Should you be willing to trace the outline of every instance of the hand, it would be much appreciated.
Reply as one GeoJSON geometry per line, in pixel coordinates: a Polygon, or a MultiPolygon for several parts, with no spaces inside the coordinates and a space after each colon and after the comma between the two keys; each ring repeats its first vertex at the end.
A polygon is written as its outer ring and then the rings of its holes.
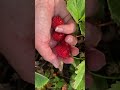
{"type": "MultiPolygon", "coordinates": [[[[70,34],[74,32],[75,30],[75,23],[72,19],[70,15],[66,9],[66,4],[64,0],[36,0],[35,7],[35,47],[44,59],[48,61],[53,64],[56,68],[58,68],[60,64],[60,60],[58,58],[55,54],[54,52],[53,54],[52,48],[56,45],[57,41],[56,43],[53,39],[52,41],[51,34],[51,21],[53,16],[58,16],[58,15],[63,18],[64,18],[64,22],[68,24],[58,26],[56,29],[57,32],[65,33],[66,34],[70,34]]],[[[73,45],[76,45],[77,41],[77,39],[71,35],[67,35],[65,39],[65,41],[71,45],[72,49],[71,48],[72,54],[73,56],[77,55],[79,52],[78,48],[77,48],[73,45]]],[[[73,62],[73,58],[71,57],[68,58],[63,60],[65,64],[66,63],[71,63],[73,62]]]]}

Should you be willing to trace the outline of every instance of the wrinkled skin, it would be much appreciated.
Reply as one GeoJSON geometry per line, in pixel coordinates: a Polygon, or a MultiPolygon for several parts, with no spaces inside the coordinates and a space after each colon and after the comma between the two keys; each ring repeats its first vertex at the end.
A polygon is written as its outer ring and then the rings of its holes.
{"type": "MultiPolygon", "coordinates": [[[[75,22],[74,22],[66,9],[66,4],[64,0],[36,0],[35,11],[35,47],[42,56],[43,58],[51,63],[57,68],[58,68],[60,64],[60,60],[53,51],[52,48],[56,45],[57,41],[56,43],[51,37],[51,25],[52,17],[55,16],[61,16],[59,17],[64,18],[65,25],[61,25],[56,28],[57,32],[60,32],[66,34],[70,34],[74,32],[75,30],[75,22]]],[[[72,49],[71,48],[72,54],[73,56],[77,55],[79,53],[78,48],[77,48],[73,46],[77,43],[77,39],[71,35],[67,35],[65,39],[65,41],[71,45],[72,49]]],[[[73,58],[71,57],[68,58],[63,60],[65,64],[66,63],[71,63],[73,62],[73,58]]]]}

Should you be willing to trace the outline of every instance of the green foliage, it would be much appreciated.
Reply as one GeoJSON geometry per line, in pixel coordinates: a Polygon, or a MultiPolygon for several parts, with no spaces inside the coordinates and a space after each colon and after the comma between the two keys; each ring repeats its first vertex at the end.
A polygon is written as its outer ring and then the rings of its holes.
{"type": "Polygon", "coordinates": [[[85,60],[84,56],[82,59],[82,57],[80,58],[74,57],[74,62],[72,64],[75,68],[84,60],[85,60]]]}
{"type": "Polygon", "coordinates": [[[67,8],[70,13],[76,22],[78,25],[79,23],[79,25],[81,32],[82,35],[85,35],[85,0],[67,0],[67,8]]]}
{"type": "Polygon", "coordinates": [[[79,25],[81,32],[82,35],[85,36],[85,21],[80,21],[79,25]]]}
{"type": "Polygon", "coordinates": [[[65,83],[64,79],[58,78],[60,77],[55,76],[55,77],[51,79],[50,83],[52,83],[52,88],[57,89],[55,90],[60,90],[65,83]]]}
{"type": "Polygon", "coordinates": [[[74,79],[75,81],[73,84],[73,88],[77,90],[85,90],[85,78],[84,80],[85,72],[85,60],[83,60],[77,67],[76,69],[78,70],[75,71],[76,75],[74,79]]]}
{"type": "MultiPolygon", "coordinates": [[[[75,21],[77,23],[82,35],[86,36],[85,35],[85,0],[67,0],[67,9],[75,21]]],[[[72,71],[76,70],[72,75],[71,79],[70,83],[71,81],[71,85],[74,89],[79,90],[85,90],[85,82],[84,78],[85,74],[85,60],[81,59],[83,58],[78,58],[74,57],[75,62],[73,63],[70,69],[72,71]]]]}
{"type": "Polygon", "coordinates": [[[41,88],[48,83],[49,79],[46,77],[36,72],[35,73],[35,88],[41,89],[39,88],[41,88]]]}
{"type": "MultiPolygon", "coordinates": [[[[81,34],[85,36],[85,0],[67,0],[67,9],[70,13],[75,21],[78,25],[80,29],[81,33],[81,34]]],[[[81,63],[80,60],[80,58],[78,58],[74,57],[75,61],[72,65],[76,68],[74,69],[72,66],[71,70],[74,71],[75,69],[77,70],[73,73],[72,77],[71,82],[73,84],[71,86],[75,89],[80,90],[84,90],[85,88],[84,80],[85,72],[85,61],[84,59],[81,63]],[[74,79],[74,82],[72,82],[73,81],[74,79]]]]}
{"type": "Polygon", "coordinates": [[[119,0],[107,0],[109,9],[111,14],[111,16],[116,23],[120,25],[120,11],[119,13],[120,9],[120,5],[119,0]]]}
{"type": "Polygon", "coordinates": [[[111,85],[111,88],[107,89],[110,90],[120,90],[120,81],[116,81],[116,83],[111,85]]]}

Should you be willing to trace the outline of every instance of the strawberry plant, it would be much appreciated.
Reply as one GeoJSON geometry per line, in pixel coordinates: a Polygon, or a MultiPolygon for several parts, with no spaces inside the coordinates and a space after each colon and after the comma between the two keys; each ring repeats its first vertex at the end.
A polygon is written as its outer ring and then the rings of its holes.
{"type": "Polygon", "coordinates": [[[47,85],[47,83],[49,79],[46,77],[40,74],[35,72],[35,79],[36,77],[35,84],[35,88],[43,88],[46,83],[47,85]]]}
{"type": "MultiPolygon", "coordinates": [[[[76,22],[78,26],[78,30],[80,30],[80,34],[77,36],[83,35],[84,38],[85,34],[85,0],[68,0],[67,3],[67,8],[70,13],[76,22]]],[[[72,84],[71,82],[73,89],[78,90],[84,90],[85,88],[85,77],[84,79],[85,75],[85,67],[84,54],[83,57],[79,56],[76,60],[75,58],[75,62],[77,61],[76,65],[74,62],[75,73],[74,71],[73,73],[73,75],[71,79],[72,84]],[[79,61],[78,61],[77,60],[79,60],[79,61]],[[80,61],[79,63],[80,60],[81,62],[80,61]]],[[[80,43],[79,45],[81,46],[80,43]]]]}
{"type": "MultiPolygon", "coordinates": [[[[46,77],[49,78],[49,82],[47,83],[48,84],[44,83],[44,89],[61,90],[67,90],[65,89],[71,90],[75,89],[76,90],[81,90],[85,89],[85,66],[84,47],[82,47],[83,43],[79,43],[76,45],[79,49],[83,49],[83,51],[80,50],[81,53],[78,55],[74,57],[74,62],[71,64],[63,64],[63,69],[62,71],[58,71],[60,70],[54,68],[51,64],[43,60],[41,56],[40,61],[35,61],[38,63],[36,67],[36,72],[40,73],[46,77]]],[[[78,40],[79,41],[83,40],[84,42],[85,30],[85,0],[66,0],[66,7],[68,11],[72,17],[73,19],[76,23],[76,33],[75,31],[74,35],[78,40]]],[[[64,20],[59,16],[54,16],[52,19],[52,23],[51,27],[52,29],[51,36],[57,43],[53,49],[53,52],[55,52],[57,56],[63,60],[68,58],[72,56],[71,53],[71,46],[67,43],[65,41],[66,34],[56,32],[55,30],[57,26],[66,24],[65,23],[64,20]]],[[[37,60],[39,56],[39,55],[37,52],[37,60]]],[[[41,83],[37,82],[38,83],[40,83],[36,85],[38,85],[41,83]]]]}

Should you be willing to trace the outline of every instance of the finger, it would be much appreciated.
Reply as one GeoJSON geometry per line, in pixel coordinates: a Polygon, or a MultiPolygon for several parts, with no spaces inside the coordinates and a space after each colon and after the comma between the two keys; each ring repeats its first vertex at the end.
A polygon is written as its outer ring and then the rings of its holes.
{"type": "Polygon", "coordinates": [[[73,56],[77,56],[79,53],[79,49],[78,48],[73,46],[72,48],[71,46],[71,53],[73,56]]]}
{"type": "Polygon", "coordinates": [[[73,63],[74,59],[71,57],[68,58],[63,60],[64,63],[69,64],[73,63]]]}
{"type": "Polygon", "coordinates": [[[59,16],[58,15],[62,18],[63,18],[65,23],[67,23],[67,25],[62,25],[57,28],[56,27],[56,31],[67,34],[70,34],[74,32],[75,30],[75,23],[70,14],[67,10],[66,5],[66,4],[65,0],[55,0],[55,16],[59,16]],[[61,28],[61,29],[60,30],[60,28],[61,28]]]}
{"type": "Polygon", "coordinates": [[[41,44],[37,46],[36,47],[36,48],[41,55],[44,59],[51,63],[57,68],[59,67],[59,62],[56,56],[51,49],[48,44],[41,44]]]}
{"type": "MultiPolygon", "coordinates": [[[[61,18],[65,18],[69,13],[67,10],[66,6],[66,2],[63,0],[55,0],[55,11],[54,15],[57,16],[58,14],[61,18]]],[[[70,19],[70,14],[69,17],[70,19]]],[[[68,21],[67,19],[66,21],[68,21]]]]}
{"type": "Polygon", "coordinates": [[[76,37],[75,37],[71,35],[67,35],[65,38],[65,40],[68,44],[72,45],[76,45],[77,44],[77,40],[76,37]]]}
{"type": "Polygon", "coordinates": [[[55,31],[58,32],[67,34],[71,34],[71,33],[75,32],[75,28],[76,26],[74,21],[72,20],[70,20],[67,24],[63,25],[58,25],[60,26],[56,27],[55,31]]]}

